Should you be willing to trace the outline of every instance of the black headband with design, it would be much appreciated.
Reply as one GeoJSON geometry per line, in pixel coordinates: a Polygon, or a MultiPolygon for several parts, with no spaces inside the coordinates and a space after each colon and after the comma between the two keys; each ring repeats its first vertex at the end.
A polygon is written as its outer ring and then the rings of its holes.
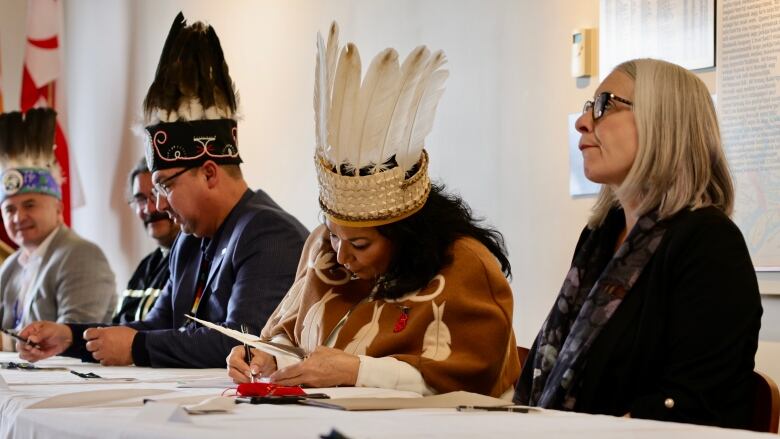
{"type": "Polygon", "coordinates": [[[242,163],[237,146],[237,124],[235,120],[229,119],[216,119],[212,120],[179,121],[146,126],[147,138],[145,149],[148,168],[152,171],[181,167],[194,167],[199,166],[209,160],[221,165],[236,165],[242,163]]]}

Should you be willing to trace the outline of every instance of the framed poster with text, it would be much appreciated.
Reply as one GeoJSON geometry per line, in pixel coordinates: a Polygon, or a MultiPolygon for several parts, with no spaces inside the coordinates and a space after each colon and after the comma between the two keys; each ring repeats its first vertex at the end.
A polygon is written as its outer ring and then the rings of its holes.
{"type": "Polygon", "coordinates": [[[720,59],[716,75],[718,92],[717,107],[723,142],[736,188],[736,200],[733,218],[744,234],[756,271],[780,271],[780,66],[777,61],[780,56],[780,2],[756,0],[723,0],[720,59]]]}
{"type": "Polygon", "coordinates": [[[715,67],[715,0],[600,0],[599,73],[601,81],[621,62],[636,58],[654,58],[668,61],[692,70],[715,67]]]}

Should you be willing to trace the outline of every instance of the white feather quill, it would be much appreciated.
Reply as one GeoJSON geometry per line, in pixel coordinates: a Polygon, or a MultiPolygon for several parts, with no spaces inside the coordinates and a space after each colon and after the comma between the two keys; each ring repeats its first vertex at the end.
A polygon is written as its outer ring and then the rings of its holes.
{"type": "Polygon", "coordinates": [[[354,159],[354,164],[358,170],[370,164],[379,165],[384,161],[378,156],[389,125],[395,100],[398,94],[400,71],[397,52],[393,49],[385,49],[372,60],[363,82],[358,100],[358,106],[353,117],[352,142],[357,142],[357,155],[349,158],[354,159]]]}
{"type": "Polygon", "coordinates": [[[408,55],[401,68],[401,77],[399,85],[399,91],[395,100],[389,124],[379,155],[385,161],[398,152],[403,144],[404,134],[409,123],[409,114],[412,100],[414,97],[417,86],[430,58],[430,51],[424,46],[418,46],[408,55]]]}
{"type": "Polygon", "coordinates": [[[327,157],[333,155],[332,147],[328,142],[328,116],[338,54],[338,25],[333,21],[329,32],[327,48],[320,33],[317,34],[317,55],[315,71],[315,88],[314,99],[316,144],[318,153],[327,157]]]}
{"type": "Polygon", "coordinates": [[[333,21],[329,33],[326,52],[327,67],[328,81],[329,81],[328,88],[328,99],[330,101],[338,58],[339,42],[339,28],[336,22],[333,21]]]}
{"type": "Polygon", "coordinates": [[[395,154],[398,165],[407,171],[417,163],[424,146],[424,139],[432,129],[435,111],[443,91],[448,72],[439,68],[447,61],[441,50],[432,55],[424,46],[417,47],[409,54],[400,67],[397,52],[392,49],[385,49],[373,59],[361,85],[361,60],[357,49],[351,42],[340,50],[338,40],[339,30],[335,21],[330,28],[327,47],[318,33],[314,99],[317,151],[336,167],[336,173],[355,173],[370,164],[372,173],[383,171],[383,165],[395,154]]]}
{"type": "Polygon", "coordinates": [[[407,171],[417,163],[424,145],[424,139],[430,132],[432,128],[437,105],[444,90],[443,85],[448,76],[448,71],[438,69],[447,61],[444,55],[440,50],[432,58],[417,87],[410,111],[409,118],[409,123],[406,129],[405,140],[405,145],[397,156],[398,165],[407,171]]]}
{"type": "Polygon", "coordinates": [[[317,32],[317,54],[315,70],[315,87],[313,100],[315,120],[315,138],[317,151],[318,155],[325,155],[327,148],[328,119],[327,121],[328,111],[327,107],[330,101],[330,97],[328,94],[328,88],[329,84],[328,79],[326,52],[321,34],[317,32]]]}
{"type": "Polygon", "coordinates": [[[352,145],[350,134],[350,130],[360,88],[361,68],[360,56],[354,44],[348,43],[342,50],[338,60],[329,113],[328,142],[334,150],[328,158],[337,168],[340,174],[340,165],[344,163],[346,157],[351,155],[350,149],[352,145]]]}

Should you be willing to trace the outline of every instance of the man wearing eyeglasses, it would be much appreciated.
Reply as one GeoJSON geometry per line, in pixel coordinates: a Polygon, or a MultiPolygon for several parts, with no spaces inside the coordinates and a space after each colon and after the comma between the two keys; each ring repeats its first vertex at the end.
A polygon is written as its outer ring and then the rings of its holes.
{"type": "Polygon", "coordinates": [[[170,277],[153,307],[143,320],[109,327],[94,325],[59,325],[43,322],[32,323],[20,335],[30,338],[31,344],[17,343],[22,358],[33,361],[62,353],[107,365],[128,365],[160,367],[203,368],[224,367],[225,357],[238,342],[187,319],[188,315],[238,330],[243,325],[257,335],[293,282],[300,254],[308,232],[295,218],[280,207],[264,191],[251,191],[242,175],[237,140],[237,101],[219,41],[212,27],[197,22],[188,26],[180,13],[174,21],[164,47],[156,75],[144,102],[144,115],[147,137],[145,152],[153,183],[152,194],[158,210],[167,214],[182,232],[175,241],[169,257],[170,277]]]}
{"type": "Polygon", "coordinates": [[[179,228],[172,221],[165,212],[156,209],[156,200],[152,193],[153,186],[151,173],[148,168],[145,159],[141,159],[130,173],[129,182],[131,190],[131,196],[129,204],[143,225],[148,235],[156,242],[158,247],[142,259],[128,282],[127,289],[123,292],[119,308],[113,318],[113,324],[119,324],[142,320],[151,309],[169,277],[169,256],[171,248],[179,232],[179,228]]]}

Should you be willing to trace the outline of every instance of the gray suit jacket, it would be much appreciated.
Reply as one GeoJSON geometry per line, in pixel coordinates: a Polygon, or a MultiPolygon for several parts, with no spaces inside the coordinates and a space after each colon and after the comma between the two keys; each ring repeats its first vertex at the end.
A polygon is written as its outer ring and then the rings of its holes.
{"type": "MultiPolygon", "coordinates": [[[[80,237],[66,226],[61,226],[53,238],[42,260],[40,269],[31,294],[35,295],[29,306],[22,313],[21,327],[34,321],[47,320],[63,323],[68,322],[109,322],[117,301],[114,275],[102,251],[94,244],[80,237]]],[[[19,293],[20,278],[24,270],[18,261],[21,252],[17,251],[4,261],[0,269],[0,323],[5,329],[14,327],[14,306],[19,293]]]]}

